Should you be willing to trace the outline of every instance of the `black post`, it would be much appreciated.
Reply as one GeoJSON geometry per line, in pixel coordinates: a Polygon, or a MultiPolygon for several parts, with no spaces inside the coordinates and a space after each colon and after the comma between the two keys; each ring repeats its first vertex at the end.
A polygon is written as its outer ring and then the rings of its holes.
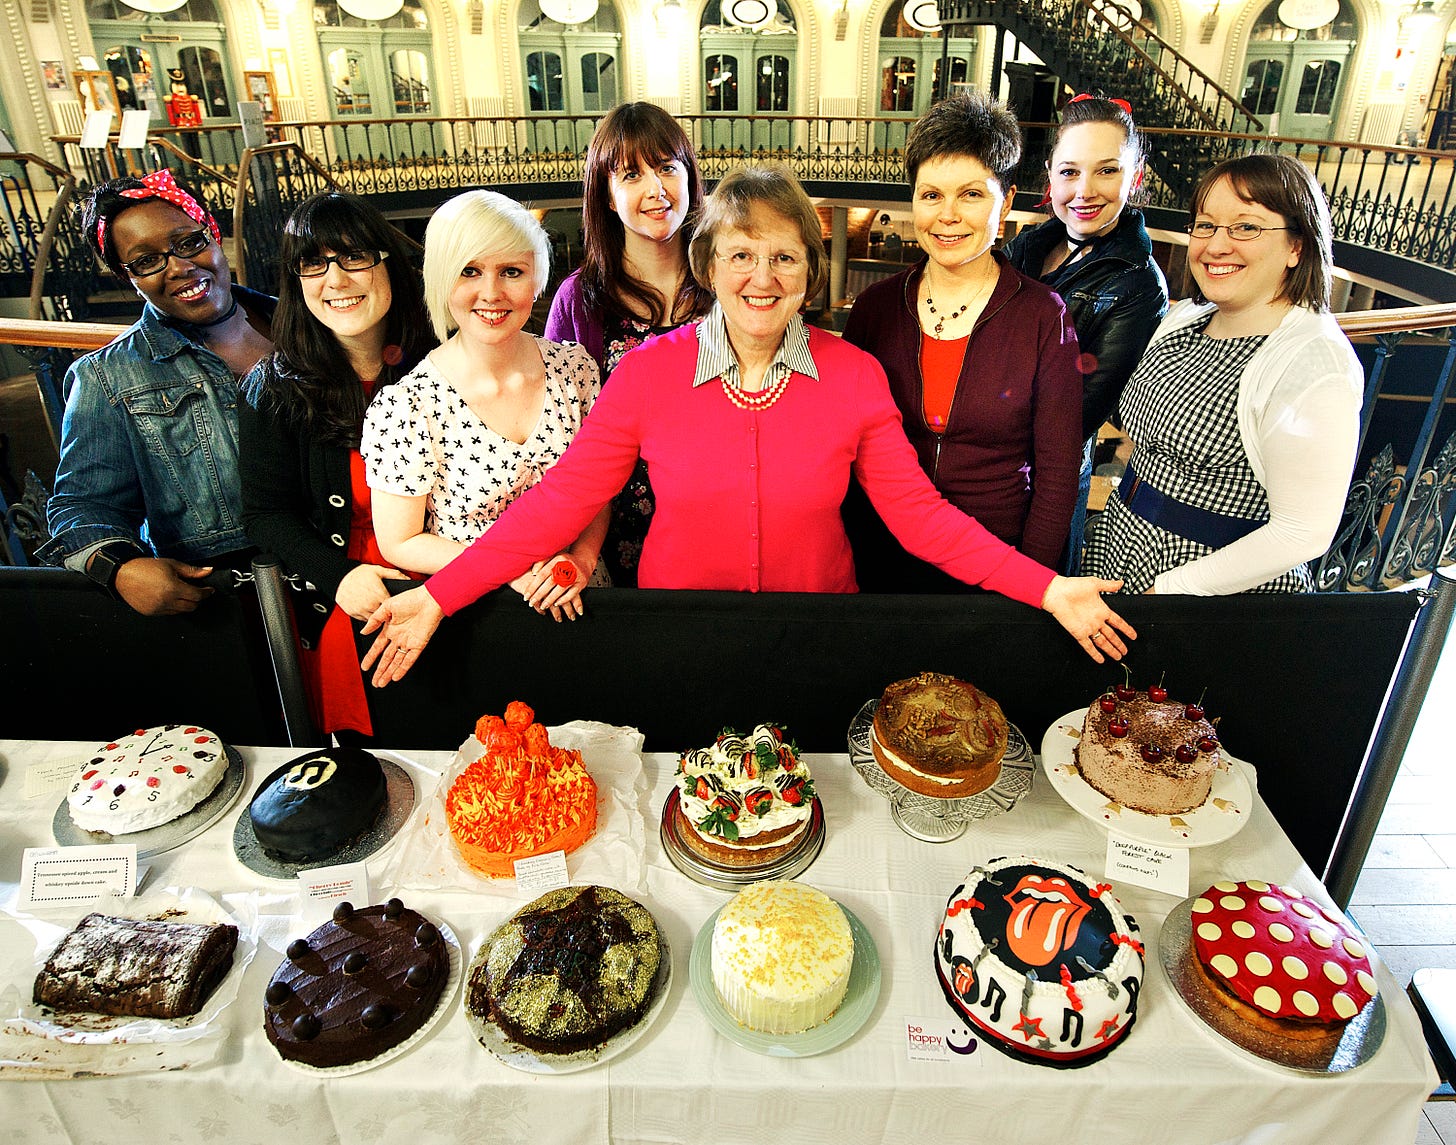
{"type": "Polygon", "coordinates": [[[252,560],[254,584],[276,679],[288,741],[294,747],[324,746],[328,742],[313,723],[302,678],[294,620],[278,558],[265,552],[252,560]]]}
{"type": "Polygon", "coordinates": [[[1426,599],[1414,622],[1372,741],[1369,755],[1358,778],[1343,822],[1322,879],[1334,900],[1343,910],[1350,900],[1437,665],[1456,610],[1456,581],[1438,569],[1432,575],[1426,599]]]}

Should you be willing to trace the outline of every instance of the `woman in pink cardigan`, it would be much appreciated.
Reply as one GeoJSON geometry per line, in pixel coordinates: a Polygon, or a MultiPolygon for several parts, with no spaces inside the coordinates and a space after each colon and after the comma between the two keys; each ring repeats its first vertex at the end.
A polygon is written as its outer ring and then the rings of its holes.
{"type": "Polygon", "coordinates": [[[361,664],[380,686],[403,677],[444,618],[512,579],[577,534],[622,486],[639,457],[646,460],[658,501],[640,564],[639,587],[763,591],[855,592],[858,586],[839,510],[852,471],[881,516],[908,550],[963,580],[1052,613],[1095,661],[1122,656],[1135,632],[1100,596],[1118,589],[1119,581],[1061,577],[1005,544],[940,497],[919,467],[879,364],[867,354],[802,321],[799,310],[822,288],[828,269],[817,212],[792,173],[781,165],[743,167],[727,176],[706,202],[689,250],[693,273],[717,298],[707,316],[628,353],[563,458],[501,516],[489,532],[420,587],[382,603],[363,630],[380,632],[361,664]]]}

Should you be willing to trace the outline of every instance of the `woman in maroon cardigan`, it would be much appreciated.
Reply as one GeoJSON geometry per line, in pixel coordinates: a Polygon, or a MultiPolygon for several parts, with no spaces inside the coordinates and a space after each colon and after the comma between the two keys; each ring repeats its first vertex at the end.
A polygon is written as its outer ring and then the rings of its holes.
{"type": "MultiPolygon", "coordinates": [[[[916,237],[928,257],[914,267],[870,287],[856,298],[844,338],[875,356],[884,368],[921,465],[940,493],[998,537],[1044,565],[1059,568],[1075,503],[1081,440],[1081,378],[1075,334],[1063,302],[1052,291],[1012,268],[994,247],[1016,191],[1009,181],[1022,152],[1017,120],[1003,105],[971,91],[936,104],[911,130],[906,156],[916,237]]],[[[963,591],[965,586],[904,552],[873,515],[851,498],[847,511],[862,587],[883,591],[963,591]]]]}

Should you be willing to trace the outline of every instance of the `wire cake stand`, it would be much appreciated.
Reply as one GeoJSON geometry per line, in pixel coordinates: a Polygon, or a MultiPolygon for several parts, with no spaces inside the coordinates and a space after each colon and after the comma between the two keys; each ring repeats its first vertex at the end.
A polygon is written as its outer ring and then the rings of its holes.
{"type": "Polygon", "coordinates": [[[1009,724],[1008,742],[999,778],[989,789],[971,796],[940,798],[911,791],[886,773],[875,758],[870,746],[871,728],[878,698],[866,702],[851,721],[848,732],[848,745],[851,764],[871,789],[890,800],[892,819],[899,828],[911,837],[928,842],[948,842],[962,836],[971,822],[1008,812],[1031,789],[1036,760],[1029,744],[1015,724],[1009,724]]]}

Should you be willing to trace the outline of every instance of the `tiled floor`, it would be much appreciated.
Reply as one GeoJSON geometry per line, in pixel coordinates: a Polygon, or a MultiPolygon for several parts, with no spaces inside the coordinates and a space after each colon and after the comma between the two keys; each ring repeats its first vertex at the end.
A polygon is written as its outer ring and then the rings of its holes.
{"type": "MultiPolygon", "coordinates": [[[[1414,971],[1423,967],[1456,968],[1456,760],[1452,756],[1449,733],[1437,736],[1448,727],[1456,697],[1456,634],[1448,635],[1444,652],[1409,745],[1375,839],[1350,903],[1350,913],[1372,939],[1400,983],[1408,983],[1414,971]]],[[[1417,1145],[1456,1145],[1456,1100],[1428,1102],[1417,1145]]]]}

